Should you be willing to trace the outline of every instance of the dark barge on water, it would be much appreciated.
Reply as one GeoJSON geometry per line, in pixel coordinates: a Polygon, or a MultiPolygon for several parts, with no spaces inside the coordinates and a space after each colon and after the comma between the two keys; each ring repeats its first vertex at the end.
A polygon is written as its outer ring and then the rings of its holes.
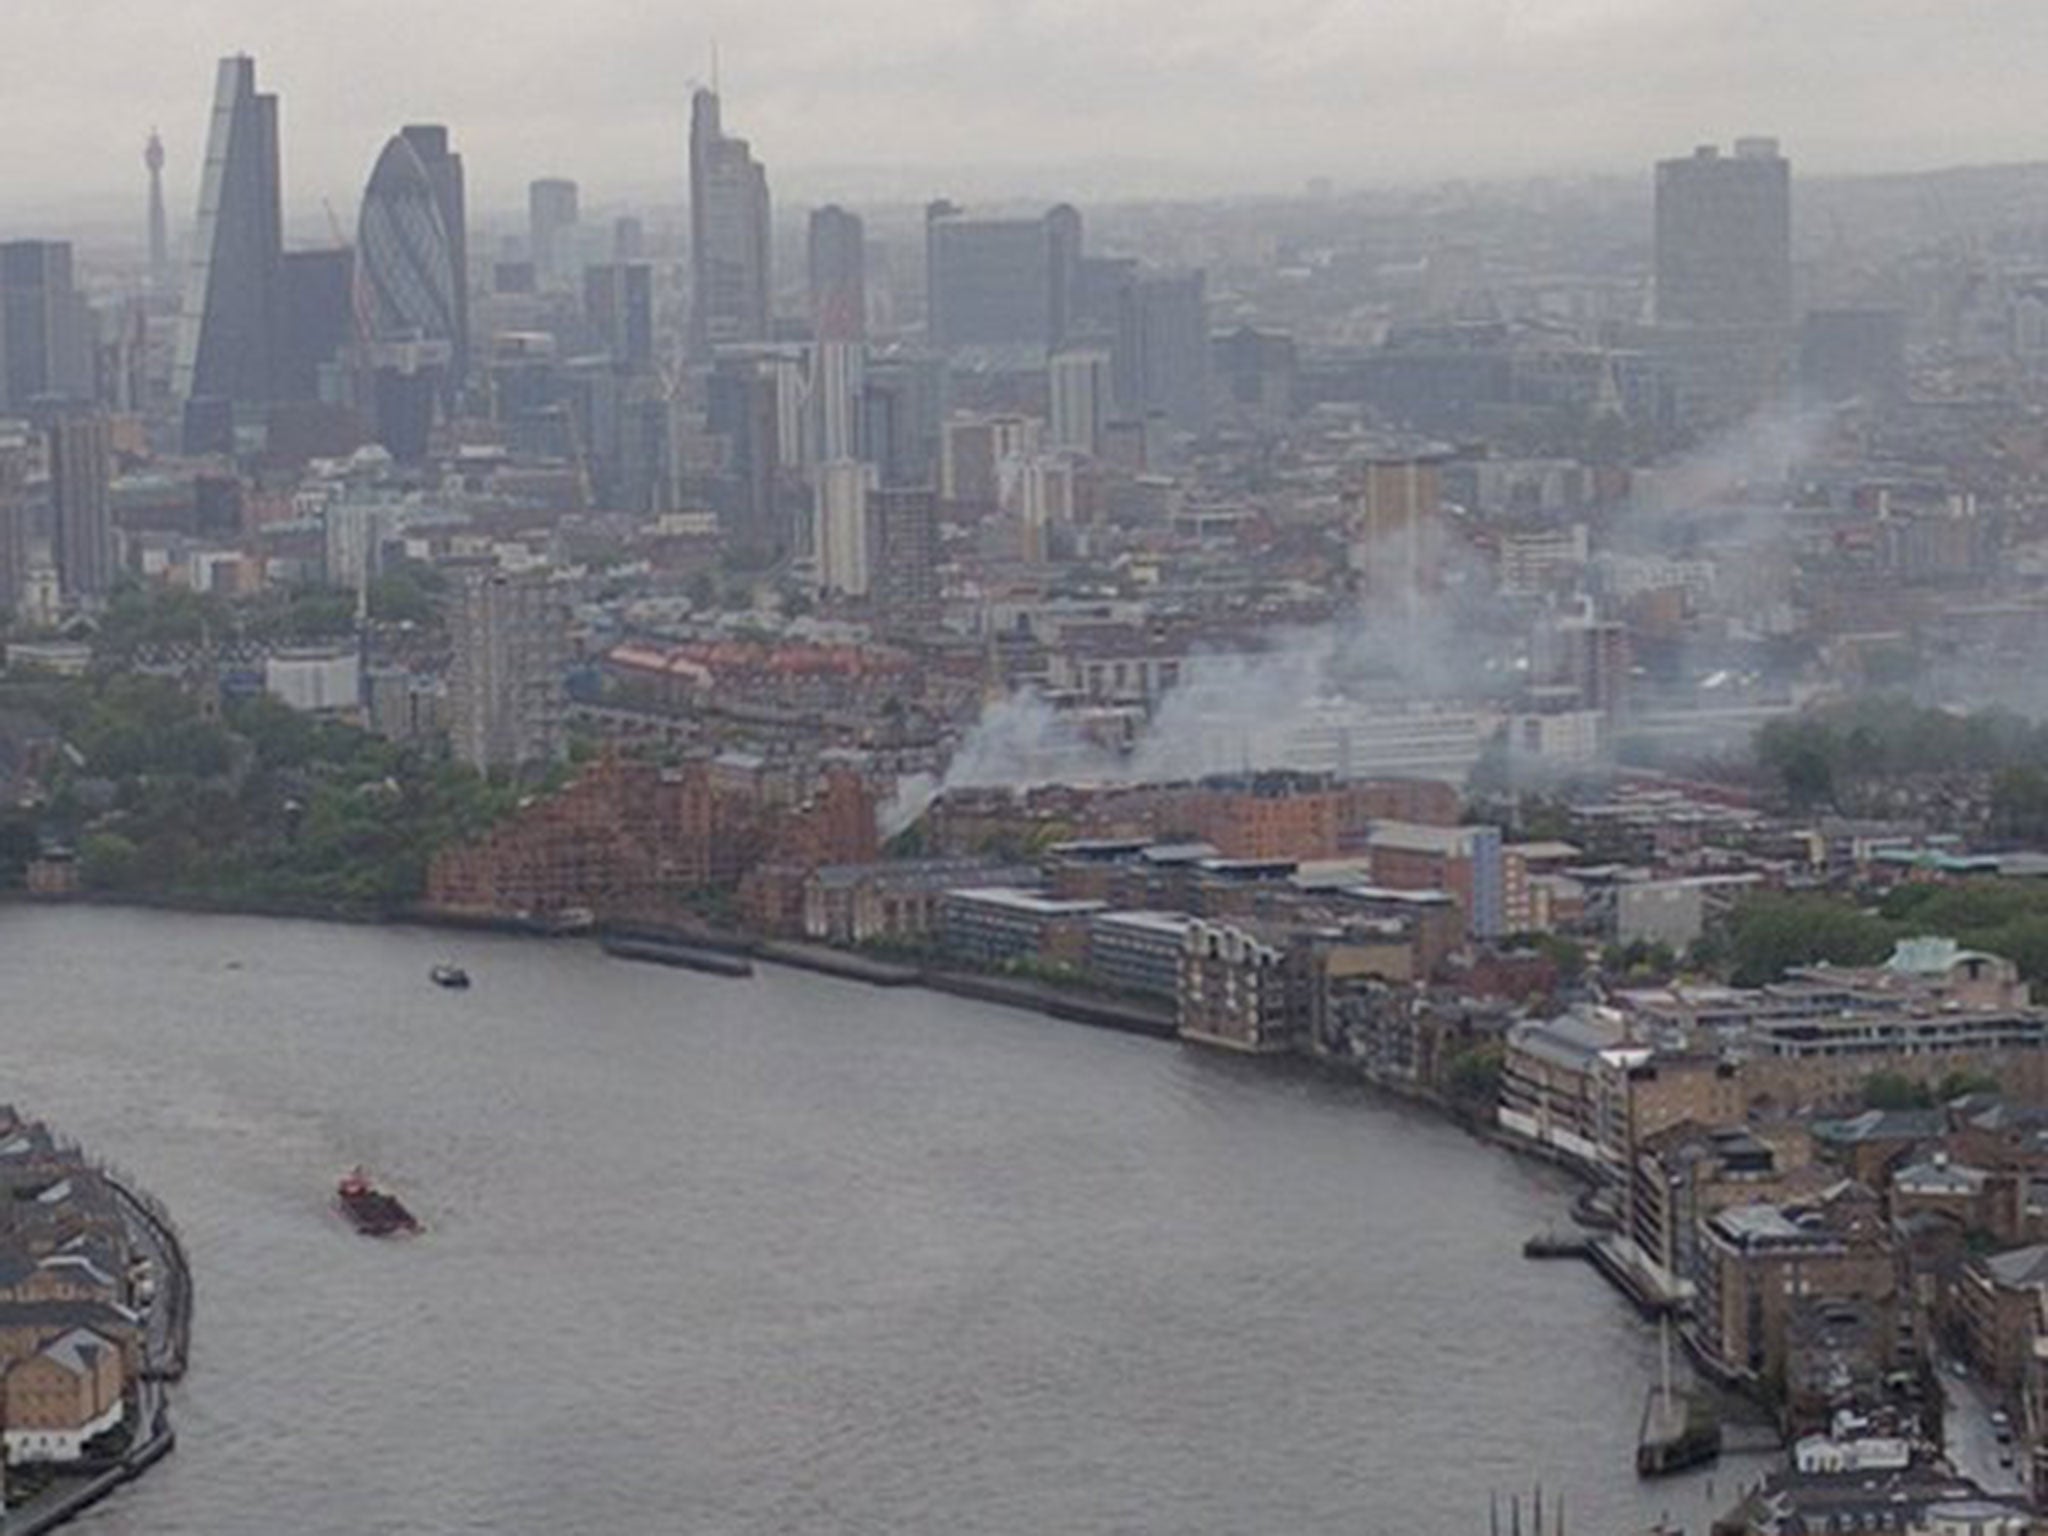
{"type": "Polygon", "coordinates": [[[396,1196],[375,1187],[362,1169],[358,1168],[343,1177],[337,1186],[336,1207],[363,1235],[380,1237],[416,1233],[420,1223],[396,1196]]]}

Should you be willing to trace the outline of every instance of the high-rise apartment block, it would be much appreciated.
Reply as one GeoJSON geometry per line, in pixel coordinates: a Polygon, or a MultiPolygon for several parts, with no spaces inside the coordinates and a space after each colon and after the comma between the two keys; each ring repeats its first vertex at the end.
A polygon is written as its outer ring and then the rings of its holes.
{"type": "Polygon", "coordinates": [[[1712,326],[1769,326],[1789,324],[1793,317],[1790,167],[1773,138],[1738,139],[1731,156],[1704,145],[1690,156],[1658,162],[1655,178],[1655,310],[1661,324],[1712,326]]]}
{"type": "Polygon", "coordinates": [[[90,603],[104,597],[113,584],[115,561],[110,503],[111,431],[107,418],[95,414],[60,417],[49,430],[52,520],[52,550],[61,590],[66,598],[90,603]]]}
{"type": "Polygon", "coordinates": [[[1427,590],[1435,583],[1442,538],[1441,464],[1431,457],[1387,457],[1367,460],[1358,468],[1356,481],[1346,495],[1352,546],[1352,563],[1368,606],[1380,614],[1391,612],[1412,618],[1427,590]]]}
{"type": "Polygon", "coordinates": [[[868,510],[874,547],[874,572],[870,587],[878,609],[886,622],[909,630],[934,622],[939,612],[937,497],[932,486],[917,487],[884,487],[870,493],[868,510]]]}
{"type": "Polygon", "coordinates": [[[865,349],[860,343],[833,341],[817,343],[811,350],[809,383],[811,411],[811,462],[820,463],[843,458],[861,458],[865,444],[862,421],[865,349]]]}
{"type": "Polygon", "coordinates": [[[746,140],[727,136],[722,129],[719,96],[701,88],[693,96],[690,145],[690,208],[692,295],[689,334],[692,351],[700,356],[710,347],[769,339],[771,287],[769,190],[764,167],[753,158],[746,140]]]}
{"type": "Polygon", "coordinates": [[[873,472],[870,466],[850,459],[821,463],[814,472],[814,513],[817,572],[820,591],[852,598],[867,597],[872,586],[875,550],[870,518],[873,472]]]}
{"type": "Polygon", "coordinates": [[[173,393],[180,401],[211,400],[262,404],[274,396],[277,375],[282,237],[277,97],[257,91],[254,60],[235,55],[220,61],[173,379],[173,393]]]}
{"type": "Polygon", "coordinates": [[[509,769],[559,759],[566,747],[566,695],[569,607],[563,586],[543,573],[513,573],[496,570],[463,572],[451,600],[449,616],[452,657],[450,672],[451,747],[456,757],[481,771],[509,769]]]}
{"type": "Polygon", "coordinates": [[[1114,399],[1111,350],[1100,345],[1070,345],[1052,354],[1048,367],[1050,400],[1048,442],[1050,447],[1094,455],[1100,453],[1104,429],[1112,418],[1114,399]]]}
{"type": "Polygon", "coordinates": [[[1790,168],[1772,139],[1738,139],[1731,156],[1705,145],[1689,157],[1659,162],[1655,174],[1655,327],[1646,338],[1646,351],[1654,361],[1679,419],[1698,429],[1735,422],[1782,394],[1792,381],[1794,301],[1791,249],[1790,168]]]}

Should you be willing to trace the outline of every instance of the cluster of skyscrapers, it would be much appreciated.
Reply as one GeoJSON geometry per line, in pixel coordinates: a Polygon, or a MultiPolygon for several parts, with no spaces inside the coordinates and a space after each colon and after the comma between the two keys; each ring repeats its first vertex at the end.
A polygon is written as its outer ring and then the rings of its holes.
{"type": "MultiPolygon", "coordinates": [[[[1212,337],[1208,274],[1090,250],[1082,213],[1066,203],[1028,214],[933,201],[880,243],[857,213],[833,203],[811,209],[802,253],[778,282],[769,173],[747,139],[731,131],[715,88],[694,91],[688,113],[686,224],[678,235],[628,216],[593,225],[575,181],[545,176],[529,183],[524,236],[473,245],[463,160],[444,125],[401,125],[369,166],[352,230],[333,218],[329,244],[286,248],[278,97],[261,89],[254,60],[221,59],[179,293],[164,206],[162,141],[150,134],[146,303],[175,326],[165,411],[146,425],[132,352],[107,345],[60,241],[0,243],[0,417],[31,421],[32,434],[0,429],[0,589],[18,595],[46,577],[57,609],[101,600],[120,569],[109,499],[116,453],[175,445],[199,461],[335,462],[373,440],[413,490],[443,482],[461,449],[536,466],[551,481],[534,503],[715,531],[719,557],[864,608],[886,629],[914,631],[938,616],[941,510],[1000,513],[1026,565],[1085,551],[1109,479],[1128,485],[1206,435],[1226,402],[1260,401],[1297,362],[1287,335],[1250,328],[1212,337]],[[20,483],[48,483],[47,511],[21,515],[20,483]]],[[[1742,139],[1729,154],[1710,148],[1656,166],[1654,308],[1627,345],[1658,362],[1660,384],[1706,415],[1738,413],[1782,384],[1797,337],[1789,167],[1772,140],[1742,139]]],[[[555,649],[518,636],[558,625],[559,597],[521,582],[464,585],[456,682],[481,697],[555,649]]],[[[533,732],[505,734],[525,683],[508,683],[493,720],[476,713],[460,734],[481,762],[560,736],[539,703],[533,732]]],[[[359,592],[377,572],[382,511],[368,539],[328,540],[359,592]]],[[[1360,377],[1437,360],[1385,347],[1360,377]]],[[[334,505],[337,527],[365,509],[334,505]]]]}
{"type": "Polygon", "coordinates": [[[435,411],[456,408],[468,367],[469,280],[463,167],[444,127],[408,125],[387,142],[373,167],[363,196],[354,245],[287,253],[283,240],[277,98],[258,89],[254,60],[236,55],[220,62],[181,314],[171,392],[181,409],[187,451],[232,451],[236,418],[294,401],[351,405],[374,424],[375,436],[401,460],[424,457],[435,411]]]}

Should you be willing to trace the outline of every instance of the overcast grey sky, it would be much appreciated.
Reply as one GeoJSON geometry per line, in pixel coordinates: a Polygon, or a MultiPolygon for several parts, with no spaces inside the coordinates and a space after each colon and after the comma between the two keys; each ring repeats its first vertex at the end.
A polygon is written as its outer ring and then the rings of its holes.
{"type": "Polygon", "coordinates": [[[1016,165],[1020,184],[1040,187],[1031,165],[1105,160],[1162,166],[1173,189],[1274,190],[1325,174],[1342,186],[1424,178],[1635,170],[1657,155],[1745,132],[1776,133],[1802,170],[1910,168],[2048,157],[2038,62],[2048,55],[2048,5],[2039,0],[837,0],[25,0],[0,0],[0,225],[18,224],[21,210],[139,195],[141,139],[154,123],[167,140],[173,218],[188,219],[216,57],[236,50],[255,54],[264,86],[281,94],[287,202],[301,211],[330,196],[349,217],[380,140],[402,121],[439,120],[452,126],[479,206],[510,204],[534,175],[570,174],[597,200],[681,187],[687,92],[719,40],[729,125],[751,139],[785,189],[813,190],[820,166],[1016,165]]]}

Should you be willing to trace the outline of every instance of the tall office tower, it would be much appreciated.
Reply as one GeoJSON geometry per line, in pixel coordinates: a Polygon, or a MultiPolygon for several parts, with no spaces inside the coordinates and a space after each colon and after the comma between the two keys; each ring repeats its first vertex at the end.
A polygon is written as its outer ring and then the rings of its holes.
{"type": "Polygon", "coordinates": [[[1080,212],[1069,204],[1058,204],[1045,214],[1048,265],[1047,286],[1048,324],[1046,345],[1050,348],[1059,346],[1074,333],[1077,320],[1083,257],[1083,227],[1080,212]]]}
{"type": "Polygon", "coordinates": [[[399,460],[411,462],[425,457],[436,398],[449,398],[460,317],[455,246],[443,220],[441,196],[412,139],[402,132],[386,142],[365,189],[358,224],[357,299],[378,440],[399,460]]]}
{"type": "Polygon", "coordinates": [[[23,412],[36,402],[85,402],[93,398],[93,355],[90,312],[73,285],[72,247],[65,241],[17,241],[0,244],[0,407],[23,412]]]}
{"type": "Polygon", "coordinates": [[[765,341],[770,335],[770,199],[765,171],[743,139],[729,137],[722,131],[719,96],[701,88],[693,95],[690,146],[690,206],[692,289],[689,336],[692,351],[701,357],[708,348],[736,342],[765,341]]]}
{"type": "Polygon", "coordinates": [[[869,494],[869,511],[876,567],[871,584],[878,605],[888,622],[903,628],[916,628],[937,621],[940,607],[936,490],[930,486],[881,488],[869,494]]]}
{"type": "Polygon", "coordinates": [[[471,342],[465,183],[462,156],[450,150],[448,130],[442,125],[415,124],[402,127],[401,136],[413,147],[431,182],[449,247],[454,276],[455,320],[450,378],[450,396],[458,394],[468,380],[471,342]]]}
{"type": "Polygon", "coordinates": [[[949,352],[966,347],[1007,347],[1046,350],[1064,340],[1074,315],[1081,264],[1080,215],[1064,204],[1038,219],[973,219],[950,202],[939,201],[926,206],[927,333],[933,347],[949,352]]]}
{"type": "Polygon", "coordinates": [[[824,341],[812,348],[809,385],[811,462],[820,463],[860,457],[866,444],[863,422],[865,347],[858,342],[824,341]]]}
{"type": "Polygon", "coordinates": [[[242,403],[265,403],[274,395],[282,244],[277,97],[256,91],[254,60],[234,55],[220,61],[190,265],[187,274],[172,389],[179,401],[220,400],[242,403]]]}
{"type": "Polygon", "coordinates": [[[1113,394],[1111,350],[1097,345],[1069,345],[1052,354],[1048,367],[1050,400],[1048,446],[1093,455],[1100,453],[1103,430],[1112,416],[1113,394]]]}
{"type": "Polygon", "coordinates": [[[1142,265],[1135,257],[1082,257],[1078,265],[1074,303],[1068,339],[1085,339],[1107,342],[1114,337],[1125,292],[1141,275],[1142,265]]]}
{"type": "Polygon", "coordinates": [[[153,128],[145,145],[144,162],[149,174],[148,218],[149,286],[154,294],[169,293],[171,280],[170,262],[162,177],[165,155],[161,139],[153,128]]]}
{"type": "Polygon", "coordinates": [[[653,375],[625,376],[613,380],[622,398],[614,416],[614,430],[607,444],[611,501],[619,510],[644,515],[678,510],[675,455],[674,406],[660,380],[653,375]]]}
{"type": "Polygon", "coordinates": [[[1658,162],[1655,174],[1655,312],[1660,323],[1707,326],[1789,325],[1793,314],[1790,168],[1773,138],[1737,139],[1732,156],[1723,157],[1715,146],[1701,146],[1692,156],[1658,162]]]}
{"type": "Polygon", "coordinates": [[[61,416],[51,427],[49,437],[52,510],[52,551],[62,593],[66,598],[92,601],[104,596],[112,585],[115,561],[110,506],[111,429],[105,416],[61,416]]]}
{"type": "Polygon", "coordinates": [[[534,180],[529,187],[529,251],[538,284],[543,287],[559,286],[571,280],[574,264],[574,246],[579,215],[577,183],[556,177],[534,180]]]}
{"type": "Polygon", "coordinates": [[[1144,417],[1162,415],[1175,430],[1200,434],[1210,421],[1210,343],[1203,272],[1139,275],[1124,287],[1119,306],[1115,348],[1115,391],[1120,414],[1144,417]]]}
{"type": "Polygon", "coordinates": [[[644,223],[640,218],[633,216],[620,216],[614,220],[612,256],[615,262],[637,262],[646,258],[646,240],[644,223]]]}
{"type": "Polygon", "coordinates": [[[451,748],[457,758],[482,772],[558,760],[566,749],[566,676],[569,660],[569,608],[563,586],[544,573],[512,573],[492,570],[464,572],[449,603],[451,748]]]}
{"type": "Polygon", "coordinates": [[[854,460],[838,460],[818,465],[814,478],[815,547],[819,590],[853,598],[867,597],[873,578],[873,541],[870,520],[873,468],[854,460]]]}
{"type": "Polygon", "coordinates": [[[864,224],[858,216],[836,205],[827,205],[811,212],[808,229],[809,281],[813,338],[818,342],[860,342],[866,338],[864,224]]]}
{"type": "Polygon", "coordinates": [[[592,338],[605,350],[616,370],[636,374],[650,373],[653,368],[653,268],[646,262],[620,262],[586,267],[584,274],[584,319],[592,338]]]}
{"type": "Polygon", "coordinates": [[[789,520],[783,517],[779,493],[782,466],[781,417],[777,376],[754,357],[732,354],[716,359],[707,386],[706,425],[723,447],[713,500],[724,539],[750,564],[777,559],[788,553],[792,542],[789,520]]]}
{"type": "Polygon", "coordinates": [[[865,442],[861,457],[879,468],[882,485],[893,486],[930,484],[938,478],[941,438],[947,398],[947,372],[945,360],[935,353],[893,352],[869,357],[864,369],[862,424],[865,442]]]}
{"type": "Polygon", "coordinates": [[[343,397],[343,377],[352,365],[357,326],[354,247],[342,246],[286,252],[281,262],[280,338],[277,395],[281,400],[340,402],[343,397]]]}

